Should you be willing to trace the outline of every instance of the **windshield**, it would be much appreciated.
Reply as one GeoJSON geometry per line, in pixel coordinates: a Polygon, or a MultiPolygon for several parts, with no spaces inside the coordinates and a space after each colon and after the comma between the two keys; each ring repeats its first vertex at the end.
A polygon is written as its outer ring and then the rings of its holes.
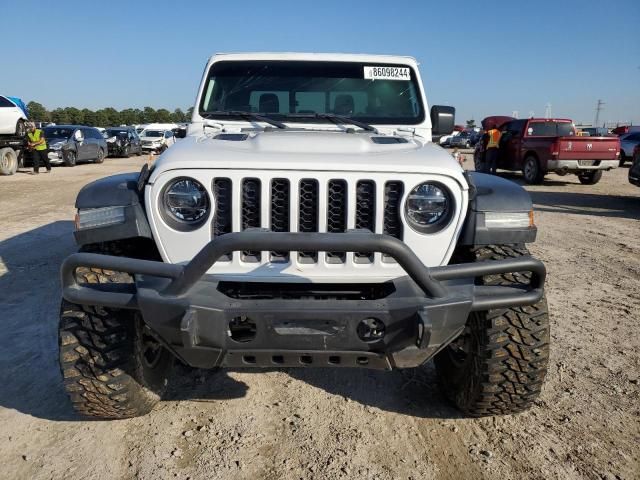
{"type": "Polygon", "coordinates": [[[48,127],[43,129],[45,138],[70,138],[73,133],[74,129],[70,128],[48,127]]]}
{"type": "Polygon", "coordinates": [[[114,136],[127,136],[128,134],[128,130],[116,129],[108,129],[107,128],[106,133],[109,137],[114,136]]]}
{"type": "Polygon", "coordinates": [[[556,122],[549,121],[545,122],[530,122],[528,128],[528,136],[571,136],[575,135],[575,130],[572,123],[568,122],[556,122]]]}
{"type": "MultiPolygon", "coordinates": [[[[270,118],[290,122],[327,122],[326,118],[313,117],[313,114],[336,114],[367,123],[380,124],[416,124],[424,121],[424,112],[415,72],[409,66],[368,63],[344,62],[271,61],[223,61],[213,64],[209,72],[200,104],[200,113],[243,111],[262,114],[270,118]]],[[[216,118],[216,114],[208,114],[207,118],[216,118]]],[[[220,120],[230,116],[219,115],[220,120]]]]}
{"type": "Polygon", "coordinates": [[[165,132],[160,131],[151,130],[147,131],[144,131],[142,135],[146,137],[163,137],[164,133],[165,132]]]}

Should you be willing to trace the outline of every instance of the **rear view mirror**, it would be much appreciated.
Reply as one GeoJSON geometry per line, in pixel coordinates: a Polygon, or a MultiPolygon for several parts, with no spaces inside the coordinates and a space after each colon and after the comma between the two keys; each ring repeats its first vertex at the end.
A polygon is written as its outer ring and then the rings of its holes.
{"type": "Polygon", "coordinates": [[[432,135],[447,135],[453,133],[455,122],[455,108],[450,106],[433,105],[430,112],[432,127],[432,135]]]}

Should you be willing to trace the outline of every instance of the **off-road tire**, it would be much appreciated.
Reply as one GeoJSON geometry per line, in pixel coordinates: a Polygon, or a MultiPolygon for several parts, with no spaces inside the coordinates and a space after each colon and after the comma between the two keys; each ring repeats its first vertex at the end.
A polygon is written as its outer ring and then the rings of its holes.
{"type": "MultiPolygon", "coordinates": [[[[476,417],[518,413],[530,407],[539,395],[546,375],[549,358],[550,329],[546,298],[543,297],[536,305],[507,308],[471,313],[463,333],[435,357],[435,365],[440,385],[445,395],[465,414],[476,417]]],[[[523,246],[494,245],[458,252],[458,261],[483,261],[528,256],[530,252],[523,246]]],[[[529,283],[530,274],[517,273],[486,276],[475,280],[477,284],[519,286],[529,283]]]]}
{"type": "MultiPolygon", "coordinates": [[[[173,355],[156,342],[137,312],[78,305],[62,300],[59,329],[59,358],[64,386],[76,411],[82,415],[105,419],[119,419],[135,417],[149,413],[160,399],[166,388],[173,363],[173,355]]],[[[132,283],[132,277],[126,273],[95,269],[79,268],[76,273],[79,283],[132,283]]]]}
{"type": "Polygon", "coordinates": [[[545,175],[541,168],[537,158],[533,156],[529,156],[525,158],[523,169],[523,176],[526,183],[531,184],[542,184],[545,175]]]}
{"type": "Polygon", "coordinates": [[[0,151],[0,175],[13,175],[17,171],[18,165],[18,159],[15,151],[11,148],[2,148],[0,151]]]}
{"type": "Polygon", "coordinates": [[[597,170],[593,171],[590,171],[578,174],[578,178],[581,184],[586,185],[595,185],[601,180],[602,176],[602,170],[597,170]]]}

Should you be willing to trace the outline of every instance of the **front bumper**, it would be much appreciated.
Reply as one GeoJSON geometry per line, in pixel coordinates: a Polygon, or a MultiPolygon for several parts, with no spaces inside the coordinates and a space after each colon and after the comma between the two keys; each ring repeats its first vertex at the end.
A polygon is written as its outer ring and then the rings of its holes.
{"type": "Polygon", "coordinates": [[[168,349],[190,366],[204,368],[216,367],[339,366],[385,369],[413,367],[423,364],[463,331],[469,312],[534,304],[542,298],[545,272],[543,263],[530,257],[427,268],[408,246],[393,237],[365,232],[329,233],[275,233],[258,229],[224,235],[210,242],[186,266],[88,253],[73,254],[64,261],[61,271],[64,298],[72,303],[138,310],[145,322],[168,349]],[[377,293],[364,293],[366,284],[333,286],[339,291],[309,292],[323,287],[310,284],[309,290],[297,296],[291,292],[300,288],[289,284],[254,284],[247,282],[224,283],[205,273],[222,255],[243,250],[378,252],[391,255],[408,274],[383,285],[377,293]],[[77,267],[98,268],[132,273],[136,284],[108,285],[78,285],[75,275],[77,267]],[[521,287],[475,285],[474,279],[480,276],[512,272],[532,272],[530,285],[521,287]],[[373,320],[379,328],[368,331],[373,320]],[[274,294],[280,286],[284,293],[274,294]],[[249,294],[237,293],[249,288],[249,294]]]}
{"type": "Polygon", "coordinates": [[[547,164],[548,171],[552,171],[575,172],[587,170],[608,170],[618,168],[619,164],[619,160],[549,160],[547,164]]]}

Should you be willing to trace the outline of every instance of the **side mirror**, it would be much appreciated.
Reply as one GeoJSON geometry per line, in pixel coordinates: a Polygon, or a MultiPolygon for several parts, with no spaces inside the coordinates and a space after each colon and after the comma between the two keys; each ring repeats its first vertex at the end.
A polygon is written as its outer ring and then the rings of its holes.
{"type": "Polygon", "coordinates": [[[74,139],[79,142],[83,140],[83,135],[81,131],[80,130],[76,130],[74,134],[74,139]]]}
{"type": "Polygon", "coordinates": [[[432,126],[432,135],[447,135],[453,132],[455,124],[455,108],[450,106],[433,105],[431,109],[430,114],[432,126]]]}

